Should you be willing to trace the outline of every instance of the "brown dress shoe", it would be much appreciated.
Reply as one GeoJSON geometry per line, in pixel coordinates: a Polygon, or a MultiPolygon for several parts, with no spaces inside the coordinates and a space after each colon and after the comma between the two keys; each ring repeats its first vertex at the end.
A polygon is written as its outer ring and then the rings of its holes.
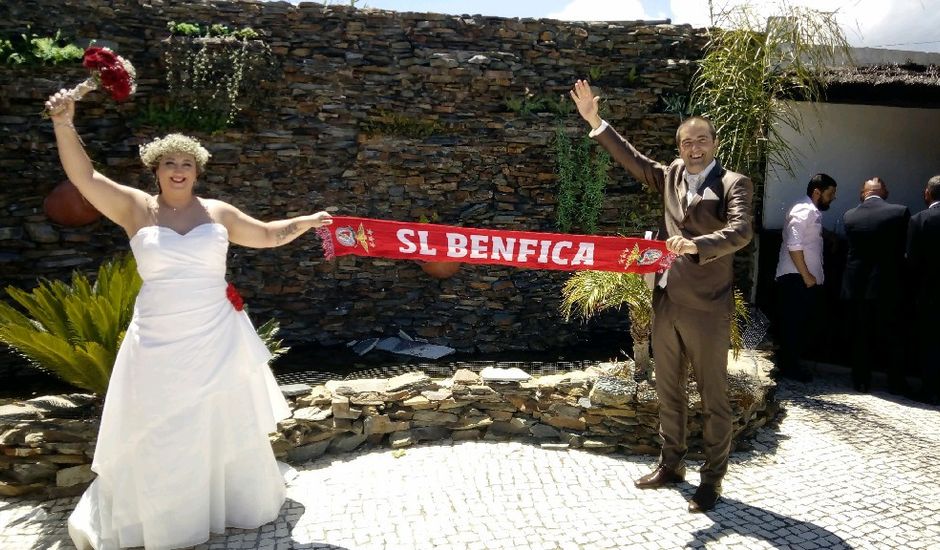
{"type": "Polygon", "coordinates": [[[681,464],[677,467],[673,469],[660,463],[654,471],[637,479],[634,483],[637,488],[644,489],[656,489],[666,485],[680,482],[684,480],[685,472],[685,465],[681,464]]]}
{"type": "Polygon", "coordinates": [[[702,483],[697,489],[688,506],[689,511],[693,513],[698,513],[710,511],[714,508],[720,496],[721,490],[721,486],[716,484],[708,483],[702,483]]]}

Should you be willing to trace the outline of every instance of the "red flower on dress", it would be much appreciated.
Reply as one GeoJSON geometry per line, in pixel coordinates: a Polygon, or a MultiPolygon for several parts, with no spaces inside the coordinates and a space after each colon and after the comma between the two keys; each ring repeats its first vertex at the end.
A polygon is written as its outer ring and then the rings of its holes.
{"type": "Polygon", "coordinates": [[[244,308],[244,302],[242,298],[233,284],[229,283],[226,290],[226,294],[228,299],[232,304],[236,311],[242,311],[244,308]]]}

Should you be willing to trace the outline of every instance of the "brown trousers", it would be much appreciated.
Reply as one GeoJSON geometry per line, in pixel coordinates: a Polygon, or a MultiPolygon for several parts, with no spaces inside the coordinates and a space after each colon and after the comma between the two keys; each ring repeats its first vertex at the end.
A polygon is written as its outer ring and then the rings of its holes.
{"type": "Polygon", "coordinates": [[[659,401],[660,433],[664,441],[661,453],[661,463],[671,468],[677,467],[686,455],[688,396],[687,392],[688,364],[691,363],[702,400],[705,462],[700,471],[702,482],[719,484],[725,475],[732,441],[732,414],[727,389],[727,360],[730,341],[730,317],[726,307],[717,307],[713,310],[705,311],[685,307],[672,302],[662,288],[655,288],[653,299],[652,343],[655,362],[656,387],[659,401]]]}

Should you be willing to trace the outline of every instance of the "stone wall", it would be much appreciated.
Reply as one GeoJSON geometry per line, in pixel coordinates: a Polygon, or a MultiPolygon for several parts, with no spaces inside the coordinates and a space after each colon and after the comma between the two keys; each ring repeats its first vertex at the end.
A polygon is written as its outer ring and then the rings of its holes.
{"type": "MultiPolygon", "coordinates": [[[[598,453],[657,454],[660,446],[656,392],[648,382],[609,375],[611,364],[587,369],[517,381],[483,378],[479,373],[462,369],[447,379],[432,379],[418,371],[393,378],[332,381],[317,387],[281,387],[291,402],[293,415],[279,424],[279,432],[270,438],[277,457],[297,465],[328,453],[349,452],[361,446],[401,448],[429,440],[519,440],[554,449],[581,449],[598,453]]],[[[0,497],[34,493],[46,497],[80,493],[93,477],[90,468],[98,422],[95,407],[86,408],[87,420],[55,419],[48,401],[82,404],[83,395],[64,399],[47,398],[0,406],[0,497]]],[[[775,384],[768,376],[773,364],[755,352],[730,363],[729,385],[735,443],[744,442],[776,415],[775,384]]],[[[690,394],[688,439],[691,459],[701,459],[702,416],[700,396],[693,390],[690,394]]]]}
{"type": "MultiPolygon", "coordinates": [[[[39,35],[60,31],[78,41],[103,40],[138,67],[139,91],[130,102],[117,105],[94,94],[78,106],[77,126],[98,169],[118,181],[152,191],[152,176],[136,160],[136,147],[159,132],[139,123],[146,106],[168,95],[160,61],[168,21],[218,23],[261,30],[275,57],[277,74],[255,85],[264,100],[245,108],[234,128],[214,135],[198,135],[214,156],[197,192],[234,203],[257,218],[271,219],[330,208],[334,213],[399,220],[437,219],[438,223],[518,230],[555,231],[556,183],[550,141],[558,124],[573,138],[586,133],[578,114],[522,113],[509,105],[529,94],[563,99],[574,80],[592,75],[604,100],[604,116],[652,157],[668,161],[675,156],[674,133],[679,117],[668,112],[666,100],[685,93],[704,42],[703,32],[686,26],[634,23],[563,23],[558,21],[390,12],[310,3],[115,0],[38,0],[0,3],[0,36],[25,32],[27,23],[39,35]],[[390,113],[440,129],[423,140],[375,131],[376,121],[390,113]]],[[[230,278],[241,290],[256,322],[277,316],[288,341],[331,345],[357,338],[397,333],[397,329],[469,352],[554,348],[589,339],[591,330],[626,332],[626,315],[612,315],[589,325],[564,322],[557,311],[565,273],[467,265],[445,282],[428,279],[414,263],[347,257],[326,263],[312,233],[287,246],[269,250],[231,249],[230,278]]],[[[43,197],[64,177],[55,152],[51,125],[39,116],[46,95],[83,79],[82,68],[0,67],[0,164],[6,177],[0,192],[0,284],[31,287],[38,277],[66,278],[72,269],[92,272],[102,260],[127,248],[127,236],[111,222],[101,221],[82,228],[65,228],[48,221],[42,210],[43,197]]],[[[639,229],[629,218],[653,201],[621,168],[613,168],[600,228],[606,234],[639,229]]]]}

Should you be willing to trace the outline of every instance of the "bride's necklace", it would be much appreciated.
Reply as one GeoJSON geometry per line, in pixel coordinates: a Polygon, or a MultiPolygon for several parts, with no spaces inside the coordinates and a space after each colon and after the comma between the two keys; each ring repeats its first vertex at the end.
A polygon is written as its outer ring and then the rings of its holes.
{"type": "Polygon", "coordinates": [[[190,207],[194,203],[198,201],[195,195],[193,195],[188,203],[182,206],[178,207],[173,207],[163,199],[161,194],[157,200],[160,205],[166,207],[175,214],[184,211],[190,207]]]}

